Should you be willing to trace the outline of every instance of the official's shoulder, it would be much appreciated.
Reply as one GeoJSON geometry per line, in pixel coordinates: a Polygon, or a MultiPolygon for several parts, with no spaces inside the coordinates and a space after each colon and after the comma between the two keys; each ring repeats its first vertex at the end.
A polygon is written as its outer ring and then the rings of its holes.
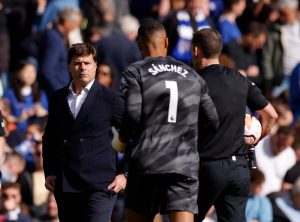
{"type": "Polygon", "coordinates": [[[228,67],[224,66],[223,67],[225,71],[226,69],[226,73],[230,74],[231,75],[235,76],[243,80],[246,80],[247,79],[246,76],[245,76],[241,73],[238,71],[228,67]]]}

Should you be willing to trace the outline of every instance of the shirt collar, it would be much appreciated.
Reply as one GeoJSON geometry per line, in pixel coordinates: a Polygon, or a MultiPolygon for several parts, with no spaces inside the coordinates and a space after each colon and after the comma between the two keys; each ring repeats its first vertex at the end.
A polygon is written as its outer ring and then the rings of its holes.
{"type": "MultiPolygon", "coordinates": [[[[95,80],[94,78],[89,84],[88,82],[88,85],[82,90],[80,94],[84,92],[86,93],[89,92],[95,80]]],[[[76,95],[76,94],[73,90],[73,86],[72,88],[73,84],[73,81],[72,81],[69,87],[69,91],[72,95],[76,95]]]]}

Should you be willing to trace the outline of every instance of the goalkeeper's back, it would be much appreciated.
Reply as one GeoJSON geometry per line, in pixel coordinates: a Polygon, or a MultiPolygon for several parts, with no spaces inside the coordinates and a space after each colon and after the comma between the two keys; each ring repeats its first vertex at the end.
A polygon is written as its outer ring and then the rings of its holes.
{"type": "MultiPolygon", "coordinates": [[[[214,105],[209,97],[205,81],[190,67],[168,56],[160,55],[154,56],[150,53],[144,60],[134,63],[127,68],[123,73],[123,77],[121,85],[121,89],[125,97],[125,112],[122,126],[120,134],[128,140],[129,142],[125,150],[126,157],[128,161],[129,171],[139,174],[153,174],[176,173],[188,176],[197,177],[199,160],[197,149],[198,121],[199,109],[206,118],[208,124],[214,127],[218,124],[217,115],[214,105]]],[[[156,30],[155,34],[159,35],[156,30]]]]}

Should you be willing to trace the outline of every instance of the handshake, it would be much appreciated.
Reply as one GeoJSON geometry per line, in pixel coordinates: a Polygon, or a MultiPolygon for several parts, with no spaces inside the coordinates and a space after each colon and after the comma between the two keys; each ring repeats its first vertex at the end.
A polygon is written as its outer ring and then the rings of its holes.
{"type": "Polygon", "coordinates": [[[122,142],[122,139],[118,133],[115,129],[115,128],[112,129],[114,137],[113,135],[113,137],[112,144],[111,144],[114,149],[118,152],[120,153],[124,153],[126,144],[123,140],[122,142]]]}

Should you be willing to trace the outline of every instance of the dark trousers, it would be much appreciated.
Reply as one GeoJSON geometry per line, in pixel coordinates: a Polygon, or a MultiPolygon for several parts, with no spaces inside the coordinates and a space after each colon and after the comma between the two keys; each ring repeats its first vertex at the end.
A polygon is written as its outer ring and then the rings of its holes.
{"type": "Polygon", "coordinates": [[[78,193],[56,192],[55,194],[56,202],[57,200],[59,218],[60,222],[109,222],[112,212],[112,210],[116,200],[116,195],[104,190],[99,191],[90,193],[78,193]]]}
{"type": "Polygon", "coordinates": [[[233,158],[211,161],[200,161],[199,182],[199,198],[198,196],[199,216],[195,221],[202,221],[205,217],[206,214],[212,205],[214,205],[217,213],[218,222],[242,222],[246,221],[245,216],[245,209],[250,191],[250,172],[247,160],[243,157],[233,157],[233,158]]]}

